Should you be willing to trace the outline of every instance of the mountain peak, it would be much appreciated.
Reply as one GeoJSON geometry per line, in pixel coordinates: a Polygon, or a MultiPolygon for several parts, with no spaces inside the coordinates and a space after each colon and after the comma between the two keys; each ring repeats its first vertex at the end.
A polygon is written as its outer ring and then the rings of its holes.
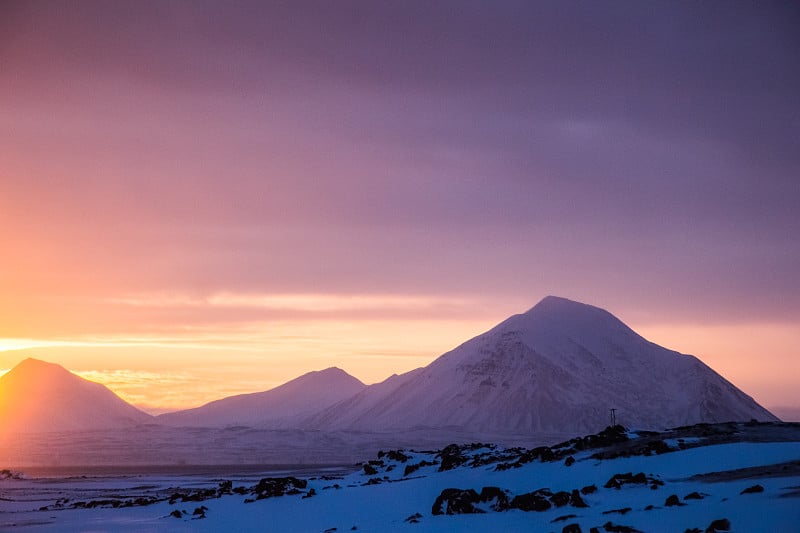
{"type": "Polygon", "coordinates": [[[16,381],[29,383],[32,382],[52,382],[53,380],[64,381],[68,381],[72,379],[82,379],[68,371],[63,366],[33,358],[26,358],[15,366],[1,378],[7,383],[16,381]]]}
{"type": "Polygon", "coordinates": [[[9,432],[66,431],[128,426],[148,422],[151,417],[125,402],[101,384],[89,381],[70,372],[60,365],[31,358],[22,361],[0,378],[0,427],[9,432]]]}
{"type": "Polygon", "coordinates": [[[548,295],[541,300],[533,307],[524,314],[538,314],[557,313],[562,314],[568,312],[582,313],[597,312],[608,314],[608,312],[601,308],[580,302],[568,299],[560,296],[548,295]]]}
{"type": "Polygon", "coordinates": [[[334,366],[322,370],[310,371],[279,386],[266,391],[232,396],[213,401],[197,408],[159,415],[158,420],[166,424],[177,426],[202,426],[209,427],[231,425],[243,425],[276,429],[296,427],[306,417],[360,392],[367,386],[356,378],[340,368],[334,366]]]}
{"type": "Polygon", "coordinates": [[[498,325],[496,329],[503,331],[516,331],[524,335],[532,343],[570,339],[594,344],[601,338],[607,339],[611,337],[618,339],[624,338],[638,342],[645,341],[618,318],[602,308],[556,296],[547,296],[525,313],[515,315],[498,325]]]}
{"type": "Polygon", "coordinates": [[[487,332],[468,341],[433,361],[430,365],[368,389],[352,399],[335,405],[314,419],[320,429],[395,430],[416,427],[455,427],[474,432],[517,434],[533,434],[539,432],[573,432],[604,427],[611,407],[624,415],[625,424],[641,428],[656,428],[726,420],[774,420],[774,416],[693,356],[684,355],[650,343],[605,309],[550,295],[525,313],[514,315],[487,332]]]}

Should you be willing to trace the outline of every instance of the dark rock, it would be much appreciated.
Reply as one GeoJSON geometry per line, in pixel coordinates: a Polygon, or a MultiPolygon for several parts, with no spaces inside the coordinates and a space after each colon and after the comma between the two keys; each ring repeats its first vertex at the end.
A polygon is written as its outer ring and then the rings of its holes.
{"type": "Polygon", "coordinates": [[[707,533],[715,533],[725,531],[730,531],[731,527],[731,522],[726,518],[713,520],[705,531],[707,533]]]}
{"type": "Polygon", "coordinates": [[[714,533],[720,531],[731,531],[731,522],[726,518],[721,519],[717,519],[711,522],[711,523],[706,530],[706,533],[714,533]]]}
{"type": "Polygon", "coordinates": [[[597,491],[597,487],[593,484],[594,485],[589,485],[584,487],[580,490],[581,494],[586,495],[593,493],[597,491]]]}
{"type": "Polygon", "coordinates": [[[570,514],[566,515],[560,516],[552,520],[551,519],[551,523],[554,523],[568,520],[572,518],[575,518],[577,516],[574,514],[570,514]]]}
{"type": "Polygon", "coordinates": [[[540,512],[549,510],[552,507],[549,498],[552,494],[548,489],[540,489],[536,491],[515,496],[510,503],[510,508],[523,510],[524,511],[533,511],[540,512]]]}
{"type": "Polygon", "coordinates": [[[168,515],[177,518],[182,518],[182,513],[178,510],[174,510],[168,515]]]}
{"type": "Polygon", "coordinates": [[[655,507],[653,505],[649,505],[645,507],[644,510],[647,511],[653,510],[655,507]]]}
{"type": "Polygon", "coordinates": [[[613,514],[617,513],[623,515],[631,511],[633,509],[629,507],[625,507],[627,508],[615,509],[601,512],[605,515],[608,514],[613,514]]]}
{"type": "Polygon", "coordinates": [[[618,489],[627,484],[646,484],[649,482],[661,482],[645,475],[642,471],[636,474],[629,472],[627,473],[616,474],[610,478],[604,486],[606,488],[613,488],[618,489]]]}
{"type": "Polygon", "coordinates": [[[404,521],[410,523],[419,523],[419,522],[422,517],[421,513],[416,513],[406,518],[404,521]]]}
{"type": "Polygon", "coordinates": [[[378,473],[377,469],[373,466],[369,464],[364,464],[363,467],[364,473],[367,475],[373,476],[377,474],[378,473]]]}
{"type": "Polygon", "coordinates": [[[570,502],[571,498],[570,493],[563,491],[559,491],[554,494],[550,497],[550,501],[557,507],[562,507],[566,505],[570,502]]]}
{"type": "Polygon", "coordinates": [[[436,455],[439,457],[441,462],[439,471],[447,471],[462,465],[467,461],[467,458],[463,456],[461,448],[455,444],[450,444],[443,449],[436,455]]]}
{"type": "Polygon", "coordinates": [[[764,487],[759,484],[756,484],[741,491],[740,494],[742,494],[759,493],[764,492],[764,487]]]}
{"type": "Polygon", "coordinates": [[[307,485],[307,481],[293,477],[286,477],[284,478],[264,478],[260,480],[258,484],[254,487],[252,492],[257,495],[256,499],[262,499],[279,496],[295,494],[299,494],[301,489],[305,489],[307,485]]]}
{"type": "Polygon", "coordinates": [[[490,507],[496,511],[504,511],[510,508],[510,505],[506,493],[498,487],[490,486],[486,487],[483,487],[479,496],[481,503],[493,502],[490,507]]]}
{"type": "Polygon", "coordinates": [[[693,492],[689,494],[685,496],[684,495],[684,500],[700,500],[704,498],[704,496],[697,492],[693,492]]]}
{"type": "Polygon", "coordinates": [[[313,497],[317,494],[314,488],[312,488],[308,490],[308,491],[304,496],[303,494],[302,498],[305,499],[313,497]]]}
{"type": "Polygon", "coordinates": [[[570,498],[570,503],[573,507],[580,508],[585,508],[589,507],[582,498],[578,490],[574,489],[571,493],[570,498]]]}
{"type": "Polygon", "coordinates": [[[405,466],[403,477],[407,477],[416,471],[420,468],[426,466],[434,466],[436,463],[424,460],[415,464],[405,466]]]}
{"type": "Polygon", "coordinates": [[[685,530],[684,533],[703,533],[701,529],[697,528],[689,528],[685,530]]]}
{"type": "Polygon", "coordinates": [[[573,456],[568,456],[565,460],[564,465],[567,467],[572,466],[575,462],[575,460],[573,456]]]}
{"type": "Polygon", "coordinates": [[[475,507],[474,504],[480,501],[480,497],[474,489],[465,489],[449,488],[443,490],[436,499],[432,507],[432,515],[438,515],[445,514],[449,515],[458,514],[470,514],[483,513],[483,511],[475,507]]]}
{"type": "Polygon", "coordinates": [[[580,524],[575,523],[574,524],[570,524],[565,526],[562,529],[562,533],[582,533],[582,531],[579,525],[580,524]]]}
{"type": "Polygon", "coordinates": [[[681,506],[686,505],[681,503],[677,495],[673,494],[669,496],[668,496],[665,502],[665,506],[668,507],[677,506],[681,506]]]}
{"type": "Polygon", "coordinates": [[[397,449],[399,450],[391,450],[386,453],[387,458],[391,460],[404,463],[408,461],[411,458],[402,452],[404,451],[397,449]]]}

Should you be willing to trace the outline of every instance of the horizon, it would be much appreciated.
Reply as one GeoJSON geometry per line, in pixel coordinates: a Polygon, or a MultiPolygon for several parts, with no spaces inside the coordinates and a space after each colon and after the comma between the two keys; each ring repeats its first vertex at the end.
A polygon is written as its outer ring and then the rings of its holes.
{"type": "Polygon", "coordinates": [[[123,399],[149,412],[184,409],[232,395],[268,390],[310,371],[336,366],[368,384],[417,368],[553,293],[607,310],[649,341],[698,358],[765,407],[800,411],[800,179],[800,91],[798,11],[780,4],[564,3],[291,3],[285,6],[246,1],[238,4],[179,1],[126,4],[89,1],[70,6],[49,2],[3,2],[0,11],[0,86],[0,243],[0,374],[27,357],[53,362],[110,388],[123,399]]]}

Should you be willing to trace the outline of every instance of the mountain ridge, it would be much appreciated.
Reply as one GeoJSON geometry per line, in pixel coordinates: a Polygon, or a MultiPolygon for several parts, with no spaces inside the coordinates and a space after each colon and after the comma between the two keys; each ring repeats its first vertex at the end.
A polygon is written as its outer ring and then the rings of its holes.
{"type": "Polygon", "coordinates": [[[170,427],[212,427],[245,426],[266,429],[289,429],[344,432],[392,432],[436,428],[487,434],[521,435],[590,432],[606,426],[610,409],[616,409],[621,424],[644,429],[660,429],[702,422],[773,420],[778,419],[696,357],[669,350],[647,340],[609,312],[601,308],[550,295],[525,312],[511,316],[490,329],[436,358],[428,365],[368,386],[337,367],[309,372],[273,389],[221,398],[199,407],[152,417],[121,400],[104,386],[82,379],[57,365],[32,359],[25,360],[0,379],[0,423],[15,431],[80,430],[102,427],[122,427],[151,422],[170,427]],[[11,414],[9,397],[18,402],[11,414]],[[32,399],[43,398],[36,407],[32,399]]]}
{"type": "Polygon", "coordinates": [[[379,395],[368,388],[355,399],[348,400],[308,419],[307,426],[321,430],[396,431],[411,427],[461,427],[477,431],[513,434],[553,431],[578,432],[605,427],[611,407],[632,427],[659,428],[702,422],[757,419],[777,420],[774,416],[695,357],[663,348],[643,338],[607,310],[550,295],[526,312],[512,316],[486,332],[444,354],[425,367],[398,377],[392,390],[383,384],[379,395]]]}
{"type": "Polygon", "coordinates": [[[311,371],[277,387],[265,391],[231,396],[216,400],[199,407],[160,415],[156,417],[157,422],[173,426],[196,426],[245,425],[257,427],[280,428],[291,427],[293,421],[310,415],[355,394],[367,386],[340,368],[334,366],[320,371],[311,371]]]}
{"type": "Polygon", "coordinates": [[[0,425],[5,433],[33,433],[130,427],[152,421],[153,417],[124,401],[104,385],[84,379],[70,372],[59,365],[28,357],[0,378],[0,425]]]}

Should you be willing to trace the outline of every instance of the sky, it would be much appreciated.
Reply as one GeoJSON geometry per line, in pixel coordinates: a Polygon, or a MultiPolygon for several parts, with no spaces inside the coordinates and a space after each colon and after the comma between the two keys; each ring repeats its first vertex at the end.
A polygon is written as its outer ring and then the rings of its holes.
{"type": "Polygon", "coordinates": [[[657,344],[697,356],[767,407],[800,408],[800,85],[800,9],[789,2],[297,2],[48,2],[7,0],[0,7],[0,369],[9,369],[26,357],[46,359],[107,384],[122,397],[153,412],[198,405],[226,395],[270,388],[310,370],[339,366],[369,384],[425,363],[551,293],[603,307],[657,344]]]}

